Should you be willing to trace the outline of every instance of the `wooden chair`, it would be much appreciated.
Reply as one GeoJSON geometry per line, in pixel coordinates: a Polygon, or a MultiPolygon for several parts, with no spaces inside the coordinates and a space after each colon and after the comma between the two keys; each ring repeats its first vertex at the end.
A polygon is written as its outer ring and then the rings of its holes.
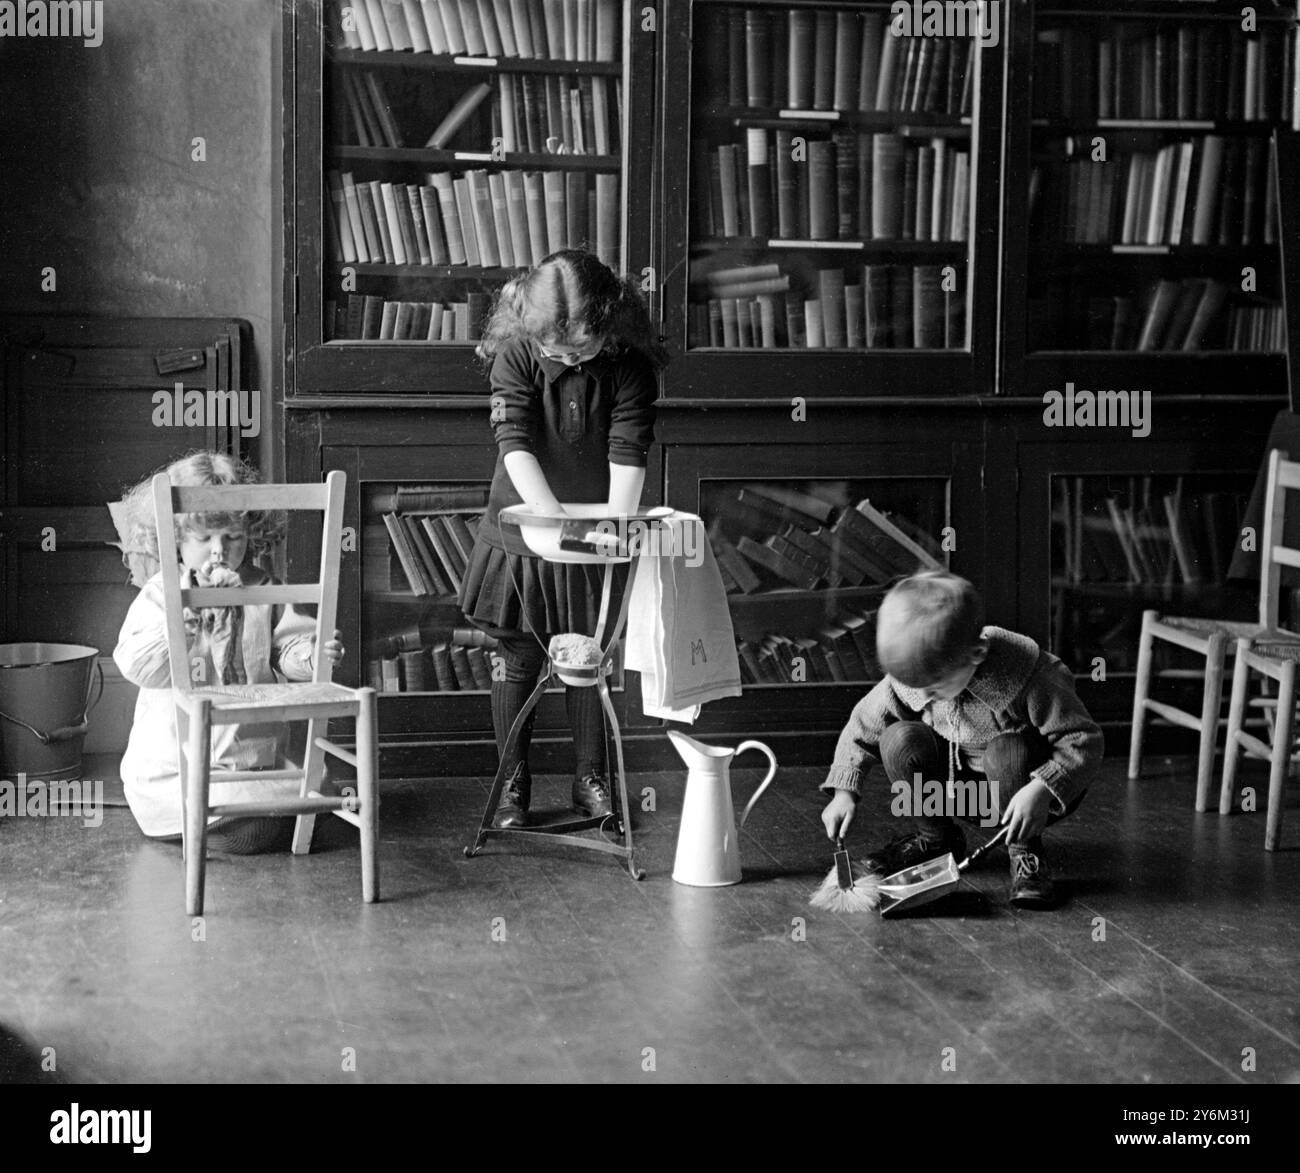
{"type": "Polygon", "coordinates": [[[1274,647],[1300,642],[1300,635],[1280,628],[1281,565],[1300,565],[1300,554],[1295,562],[1279,560],[1278,554],[1285,551],[1279,544],[1285,513],[1285,493],[1275,492],[1277,471],[1281,467],[1300,468],[1284,460],[1280,451],[1272,450],[1269,460],[1269,474],[1260,578],[1258,623],[1160,615],[1152,609],[1143,613],[1135,685],[1128,778],[1139,778],[1146,715],[1149,711],[1179,726],[1200,732],[1195,808],[1199,813],[1208,809],[1227,656],[1265,641],[1274,647]],[[1201,712],[1198,716],[1149,697],[1153,646],[1157,638],[1198,653],[1206,660],[1201,712]]]}
{"type": "Polygon", "coordinates": [[[359,827],[363,898],[367,903],[379,899],[376,693],[371,688],[354,689],[330,682],[332,662],[318,652],[312,682],[194,687],[187,656],[183,609],[255,604],[315,604],[317,649],[333,635],[340,568],[344,473],[333,470],[323,484],[172,487],[165,473],[154,477],[153,492],[160,551],[176,550],[175,514],[258,510],[323,511],[320,577],[316,583],[212,588],[182,588],[176,558],[161,559],[170,667],[176,711],[178,759],[181,779],[187,914],[201,915],[203,907],[208,816],[297,815],[292,852],[308,853],[316,814],[330,811],[359,827]],[[273,723],[307,720],[306,748],[302,768],[219,771],[219,781],[268,781],[292,778],[302,782],[298,798],[211,804],[211,726],[244,722],[273,723]],[[326,752],[356,768],[357,795],[329,797],[319,793],[326,752]],[[356,720],[356,753],[351,753],[326,739],[330,717],[350,717],[356,720]]]}
{"type": "MultiPolygon", "coordinates": [[[[1276,850],[1280,836],[1283,811],[1283,794],[1292,755],[1295,726],[1296,671],[1300,656],[1300,645],[1284,639],[1277,641],[1259,637],[1238,639],[1227,730],[1219,809],[1221,814],[1230,813],[1234,804],[1239,751],[1271,762],[1264,849],[1276,850]],[[1271,743],[1243,730],[1250,676],[1252,670],[1277,683],[1276,715],[1271,727],[1271,743]]],[[[1276,449],[1270,455],[1262,555],[1262,585],[1276,596],[1279,592],[1282,566],[1300,567],[1300,549],[1283,545],[1286,491],[1300,490],[1300,463],[1287,460],[1276,449]]]]}

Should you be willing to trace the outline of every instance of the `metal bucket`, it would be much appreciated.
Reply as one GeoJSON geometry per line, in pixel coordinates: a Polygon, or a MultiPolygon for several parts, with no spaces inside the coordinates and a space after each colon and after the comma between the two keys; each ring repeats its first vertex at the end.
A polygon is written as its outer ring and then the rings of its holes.
{"type": "Polygon", "coordinates": [[[35,642],[0,644],[0,776],[13,779],[20,773],[42,779],[73,777],[80,771],[82,748],[88,725],[87,714],[103,693],[103,677],[97,665],[98,649],[89,646],[35,642]],[[90,700],[91,686],[96,675],[99,679],[98,694],[90,700]]]}

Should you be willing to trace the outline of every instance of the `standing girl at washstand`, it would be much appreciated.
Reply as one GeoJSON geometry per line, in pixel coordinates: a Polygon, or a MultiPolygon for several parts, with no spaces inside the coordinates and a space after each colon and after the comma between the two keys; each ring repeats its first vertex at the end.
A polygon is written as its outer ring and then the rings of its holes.
{"type": "MultiPolygon", "coordinates": [[[[121,775],[128,804],[145,836],[180,843],[182,823],[181,792],[161,570],[153,575],[132,603],[122,627],[113,659],[125,677],[140,688],[121,775]]],[[[291,606],[249,605],[186,610],[186,659],[193,667],[195,681],[214,685],[270,683],[279,679],[312,680],[315,661],[315,619],[291,606]]],[[[282,540],[286,523],[283,513],[254,511],[225,514],[193,514],[177,516],[178,549],[159,552],[150,477],[125,495],[130,547],[157,557],[172,556],[180,562],[182,587],[260,585],[275,581],[255,561],[282,540]]],[[[211,744],[212,783],[223,803],[298,796],[298,780],[222,783],[222,771],[283,767],[288,727],[281,725],[221,725],[213,725],[211,744]]],[[[293,817],[212,817],[207,842],[209,851],[250,854],[290,846],[293,817]]],[[[255,484],[256,472],[225,454],[198,451],[171,464],[166,471],[173,487],[255,484]]],[[[344,653],[337,630],[321,652],[336,664],[344,653]]]]}
{"type": "MultiPolygon", "coordinates": [[[[480,524],[458,600],[468,619],[498,640],[503,670],[494,673],[491,697],[493,722],[499,753],[504,754],[508,732],[540,678],[551,636],[565,633],[593,634],[597,623],[603,570],[600,566],[552,563],[506,551],[497,517],[502,507],[524,503],[534,511],[563,516],[562,503],[606,503],[610,514],[630,514],[638,508],[653,431],[657,369],[668,359],[637,289],[584,250],[560,250],[504,286],[486,325],[478,354],[490,364],[491,422],[499,448],[486,514],[480,524]]],[[[610,816],[614,810],[607,774],[604,717],[596,689],[565,686],[576,759],[571,805],[584,817],[610,816]]],[[[493,824],[499,828],[527,826],[532,798],[528,757],[535,709],[521,731],[493,824]]],[[[618,564],[611,607],[618,607],[628,567],[618,564]]]]}

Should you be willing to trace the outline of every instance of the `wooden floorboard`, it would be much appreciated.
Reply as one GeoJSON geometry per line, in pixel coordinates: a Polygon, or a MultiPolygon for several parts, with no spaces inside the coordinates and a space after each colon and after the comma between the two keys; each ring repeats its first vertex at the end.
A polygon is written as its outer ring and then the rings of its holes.
{"type": "MultiPolygon", "coordinates": [[[[821,823],[817,769],[783,769],[740,834],[745,882],[720,890],[684,887],[671,879],[685,773],[640,774],[631,779],[641,884],[613,857],[496,839],[465,860],[488,788],[484,778],[385,785],[381,842],[383,903],[362,904],[354,830],[322,817],[311,856],[211,857],[203,941],[183,912],[180,850],[142,839],[127,809],[109,808],[97,828],[70,817],[0,819],[0,1026],[35,1050],[53,1046],[63,1078],[91,1082],[791,1082],[1268,1083],[1300,1081],[1300,984],[1294,915],[1300,888],[1300,813],[1292,785],[1281,852],[1263,852],[1263,814],[1193,813],[1191,760],[1159,760],[1135,783],[1112,761],[1076,815],[1047,832],[1051,862],[1073,893],[1062,910],[1034,914],[1009,907],[1006,852],[991,851],[951,897],[910,918],[826,914],[807,901],[832,864],[821,823]],[[639,809],[647,787],[655,809],[639,809]]],[[[863,801],[848,844],[856,858],[902,829],[880,785],[863,801]]],[[[538,802],[563,807],[568,781],[552,776],[539,782],[538,802]]],[[[738,810],[762,775],[741,769],[732,775],[738,810]]],[[[970,828],[970,848],[990,831],[970,828]]]]}

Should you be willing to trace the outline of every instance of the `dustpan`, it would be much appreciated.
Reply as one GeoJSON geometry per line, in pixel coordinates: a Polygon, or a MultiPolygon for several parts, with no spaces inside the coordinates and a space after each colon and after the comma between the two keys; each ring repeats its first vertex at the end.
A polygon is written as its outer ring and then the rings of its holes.
{"type": "Polygon", "coordinates": [[[889,916],[927,904],[956,889],[960,883],[961,873],[983,854],[1002,840],[1011,828],[1005,826],[997,834],[959,864],[951,853],[895,873],[881,880],[877,888],[881,916],[889,916]]]}

